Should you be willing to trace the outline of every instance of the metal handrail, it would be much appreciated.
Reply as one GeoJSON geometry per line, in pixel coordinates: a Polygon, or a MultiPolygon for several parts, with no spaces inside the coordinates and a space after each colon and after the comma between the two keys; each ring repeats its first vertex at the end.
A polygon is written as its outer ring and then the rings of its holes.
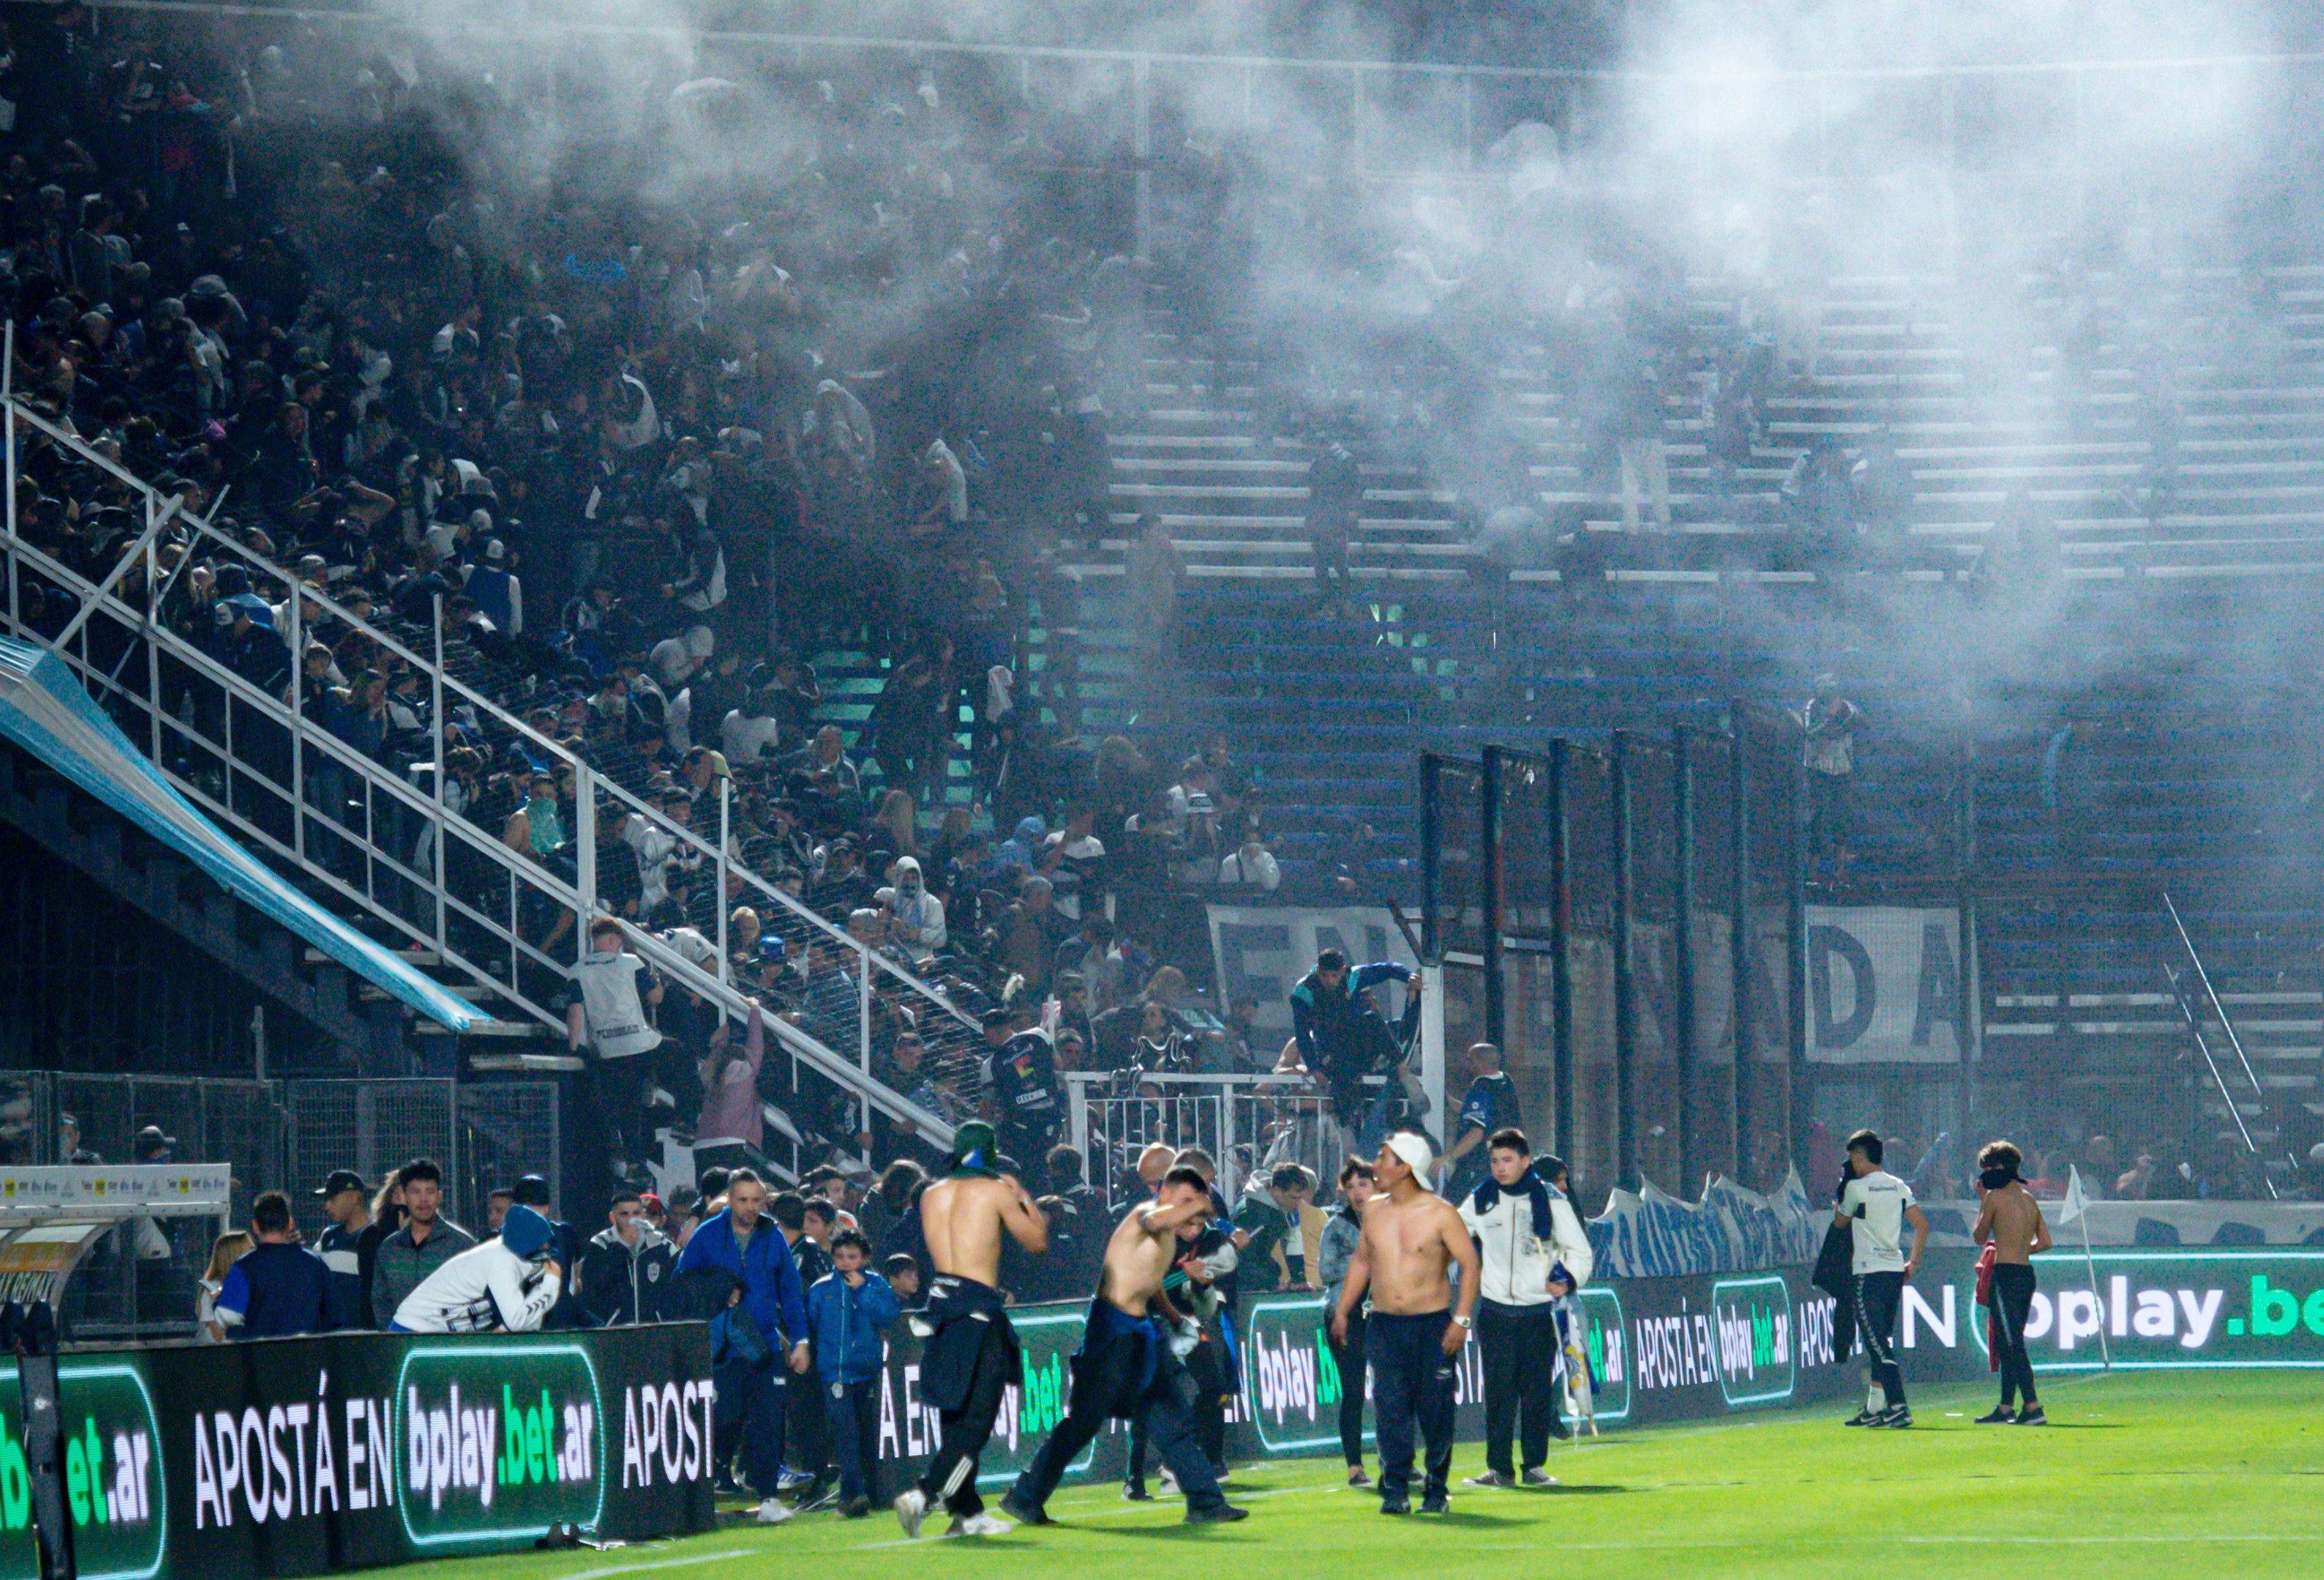
{"type": "MultiPolygon", "coordinates": [[[[2166,963],[2165,973],[2173,998],[2197,1049],[2201,1055],[2246,1151],[2257,1159],[2261,1154],[2200,1025],[2200,1004],[2184,988],[2187,974],[2166,963]]],[[[2255,1097],[2264,1106],[2265,1095],[2226,1009],[2216,992],[2181,916],[2167,891],[2161,896],[2203,997],[2218,1018],[2255,1097]]],[[[2263,1166],[2262,1176],[2272,1199],[2280,1198],[2280,1190],[2263,1166]]]]}
{"type": "Polygon", "coordinates": [[[2184,978],[2181,973],[2166,965],[2165,971],[2174,1005],[2179,1008],[2192,1040],[2211,1074],[2228,1115],[2239,1132],[2246,1149],[2256,1155],[2258,1149],[2224,1079],[2223,1075],[2202,1031],[2197,1006],[2181,986],[2184,978]]]}
{"type": "Polygon", "coordinates": [[[2165,891],[2162,898],[2206,997],[2219,1020],[2245,1074],[2256,1095],[2264,1099],[2264,1091],[2251,1064],[2226,1007],[2218,996],[2181,917],[2170,895],[2165,891]]]}
{"type": "MultiPolygon", "coordinates": [[[[13,491],[8,503],[13,592],[16,569],[28,566],[42,578],[87,602],[85,606],[130,628],[155,656],[163,649],[229,697],[284,730],[291,742],[292,783],[289,789],[294,836],[289,847],[259,825],[170,770],[164,761],[155,763],[177,788],[266,847],[299,864],[305,875],[418,942],[433,942],[442,958],[521,1008],[546,1028],[562,1026],[561,1016],[525,997],[512,968],[510,981],[503,983],[450,949],[440,924],[433,940],[387,905],[308,860],[300,835],[305,819],[312,817],[340,837],[363,847],[367,838],[308,805],[299,781],[308,751],[318,751],[374,790],[381,788],[427,820],[436,832],[438,851],[448,833],[482,851],[513,880],[526,883],[582,918],[592,913],[595,897],[518,855],[496,839],[475,837],[457,826],[434,797],[423,794],[353,748],[305,719],[296,705],[289,705],[222,666],[161,620],[146,621],[146,613],[26,543],[14,531],[13,491]]],[[[768,1017],[777,1041],[800,1061],[881,1110],[941,1144],[949,1144],[951,1125],[871,1077],[866,1047],[859,1068],[779,1017],[768,1017]]],[[[721,977],[711,976],[660,941],[634,927],[625,929],[634,949],[673,978],[738,1016],[749,1013],[750,999],[721,977]]],[[[184,518],[200,532],[266,566],[291,592],[292,639],[298,637],[298,599],[308,596],[415,663],[425,664],[400,644],[201,520],[189,515],[184,518]]],[[[505,931],[462,902],[438,877],[423,876],[387,855],[390,868],[435,897],[439,919],[448,905],[549,969],[561,972],[564,966],[525,943],[513,923],[505,931]]],[[[163,496],[8,396],[0,396],[10,427],[23,419],[141,492],[152,509],[163,496]]],[[[165,714],[159,694],[144,698],[110,680],[89,657],[85,621],[79,653],[51,648],[88,685],[150,711],[157,741],[165,714]]],[[[597,775],[590,766],[545,743],[561,759],[571,763],[576,773],[577,838],[585,851],[594,851],[594,813],[597,775]]],[[[852,947],[859,959],[878,957],[808,913],[821,928],[852,947]]],[[[228,740],[204,746],[231,757],[231,709],[227,710],[228,740]]],[[[294,696],[300,656],[294,648],[291,657],[294,696]]],[[[478,693],[477,703],[499,709],[478,693]]],[[[538,733],[524,728],[524,734],[541,741],[538,733]]],[[[866,978],[858,974],[859,995],[866,978]]],[[[383,856],[374,849],[366,859],[383,856]]]]}
{"type": "MultiPolygon", "coordinates": [[[[449,673],[439,657],[424,657],[399,638],[351,612],[324,592],[217,528],[210,519],[187,512],[182,516],[197,535],[222,547],[293,593],[292,607],[303,597],[410,665],[499,726],[522,738],[532,754],[574,768],[577,778],[590,766],[507,710],[495,699],[449,673]]],[[[946,997],[732,858],[692,831],[669,823],[655,808],[618,784],[596,773],[596,789],[728,872],[738,874],[758,896],[788,914],[794,923],[818,933],[827,947],[844,949],[857,957],[860,981],[877,969],[916,1000],[966,1029],[973,1030],[976,1023],[946,997]]],[[[26,422],[153,501],[164,497],[128,472],[89,449],[72,435],[10,396],[4,397],[11,416],[26,422]]],[[[445,709],[437,707],[433,722],[440,739],[445,709]]],[[[114,594],[100,600],[139,613],[114,594]]],[[[300,659],[292,653],[294,675],[300,659]]]]}

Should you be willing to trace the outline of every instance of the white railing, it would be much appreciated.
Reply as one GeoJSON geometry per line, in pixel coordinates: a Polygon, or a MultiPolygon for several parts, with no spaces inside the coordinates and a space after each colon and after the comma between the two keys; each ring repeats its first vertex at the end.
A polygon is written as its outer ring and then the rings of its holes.
{"type": "Polygon", "coordinates": [[[57,652],[103,705],[132,716],[161,772],[198,807],[327,893],[362,910],[408,944],[433,949],[447,967],[508,1002],[548,1032],[561,1029],[564,1017],[526,990],[527,967],[561,978],[567,963],[524,937],[525,911],[578,919],[595,913],[595,799],[603,794],[689,843],[718,874],[720,974],[710,974],[637,928],[632,945],[668,977],[740,1015],[748,1010],[742,994],[724,978],[725,893],[730,874],[793,928],[854,958],[859,1014],[853,1061],[775,1016],[768,1022],[792,1059],[938,1144],[949,1142],[950,1125],[871,1077],[872,981],[878,979],[922,1006],[922,1035],[933,1043],[973,1037],[973,1023],[946,999],[728,858],[726,852],[665,822],[655,810],[445,670],[439,606],[433,662],[189,511],[2,390],[5,418],[9,623],[57,652]],[[441,803],[304,716],[299,685],[306,600],[431,678],[436,785],[443,784],[445,699],[448,693],[525,742],[530,752],[574,772],[576,874],[571,882],[447,810],[441,803]],[[168,625],[156,537],[173,517],[193,534],[183,560],[191,561],[195,544],[232,556],[289,595],[286,652],[292,684],[285,700],[246,680],[168,625]],[[88,579],[24,541],[16,529],[14,485],[21,424],[133,488],[144,505],[148,529],[102,583],[88,579]],[[74,619],[54,644],[23,626],[23,586],[28,574],[78,602],[74,619]],[[452,879],[455,850],[495,889],[489,896],[452,879]],[[109,669],[92,648],[95,632],[114,635],[123,650],[109,669]],[[143,691],[116,678],[142,646],[143,691]],[[382,847],[382,832],[411,837],[410,859],[382,847]],[[280,779],[267,776],[254,758],[287,755],[280,779]],[[141,568],[143,608],[120,592],[141,568]],[[347,805],[360,797],[362,828],[347,822],[347,805]],[[323,778],[310,794],[309,763],[318,758],[323,778]],[[178,718],[171,702],[185,701],[193,718],[178,718]],[[352,852],[360,868],[352,880],[343,869],[352,852]]]}
{"type": "Polygon", "coordinates": [[[1232,1199],[1254,1171],[1282,1162],[1303,1163],[1328,1183],[1350,1151],[1350,1134],[1332,1116],[1322,1087],[1303,1074],[1224,1074],[1142,1072],[1132,1081],[1118,1071],[1066,1071],[1070,1141],[1090,1164],[1093,1180],[1125,1179],[1141,1149],[1156,1141],[1181,1149],[1201,1147],[1217,1161],[1219,1187],[1232,1199]]]}

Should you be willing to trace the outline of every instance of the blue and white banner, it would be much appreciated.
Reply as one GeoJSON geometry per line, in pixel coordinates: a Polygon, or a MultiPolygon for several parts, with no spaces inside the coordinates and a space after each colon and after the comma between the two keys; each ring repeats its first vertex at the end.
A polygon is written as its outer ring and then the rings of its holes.
{"type": "Polygon", "coordinates": [[[1729,1273],[1814,1260],[1821,1232],[1795,1170],[1774,1193],[1762,1195],[1720,1176],[1708,1182],[1702,1201],[1690,1204],[1646,1182],[1638,1194],[1618,1190],[1611,1192],[1605,1213],[1587,1224],[1600,1277],[1660,1277],[1729,1273]]]}

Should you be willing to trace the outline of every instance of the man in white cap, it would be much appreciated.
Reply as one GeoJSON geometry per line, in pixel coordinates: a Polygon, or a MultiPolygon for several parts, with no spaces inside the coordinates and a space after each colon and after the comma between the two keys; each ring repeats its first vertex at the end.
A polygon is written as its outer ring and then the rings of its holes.
{"type": "Polygon", "coordinates": [[[1375,1164],[1379,1193],[1364,1204],[1361,1232],[1330,1326],[1333,1339],[1343,1345],[1357,1303],[1370,1294],[1364,1345],[1372,1381],[1381,1469],[1379,1487],[1383,1514],[1409,1514],[1416,1421],[1427,1447],[1422,1513],[1448,1512],[1447,1485],[1453,1442],[1455,1362],[1469,1337],[1480,1285],[1479,1252],[1456,1208],[1425,1187],[1435,1160],[1429,1140],[1414,1130],[1399,1129],[1386,1138],[1375,1164]],[[1447,1272],[1457,1263],[1460,1269],[1458,1311],[1447,1272]]]}

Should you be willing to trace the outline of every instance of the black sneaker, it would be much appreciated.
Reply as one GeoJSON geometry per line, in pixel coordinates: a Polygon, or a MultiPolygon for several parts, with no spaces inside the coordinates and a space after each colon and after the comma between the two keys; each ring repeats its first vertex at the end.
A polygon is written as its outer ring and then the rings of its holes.
{"type": "Polygon", "coordinates": [[[1249,1518],[1249,1509],[1222,1503],[1214,1506],[1194,1507],[1190,1505],[1184,1518],[1184,1522],[1191,1524],[1231,1523],[1249,1518]]]}
{"type": "Polygon", "coordinates": [[[1974,1424],[2011,1424],[2016,1419],[2015,1412],[2007,1406],[1997,1406],[1993,1411],[1975,1419],[1974,1424]]]}
{"type": "Polygon", "coordinates": [[[1899,1405],[1886,1411],[1874,1421],[1867,1424],[1877,1428],[1907,1428],[1913,1426],[1913,1419],[1908,1406],[1899,1405]]]}
{"type": "Polygon", "coordinates": [[[2043,1426],[2048,1425],[2044,1410],[2037,1405],[2018,1413],[2009,1423],[2015,1426],[2043,1426]]]}
{"type": "Polygon", "coordinates": [[[1045,1508],[1020,1501],[1013,1491],[1001,1499],[999,1506],[1001,1512],[1019,1525],[1030,1527],[1048,1526],[1056,1523],[1047,1513],[1045,1508]]]}
{"type": "Polygon", "coordinates": [[[1425,1495],[1420,1506],[1420,1513],[1442,1515],[1449,1513],[1449,1500],[1446,1494],[1440,1491],[1425,1495]]]}
{"type": "Polygon", "coordinates": [[[1399,1494],[1392,1496],[1384,1496],[1381,1502],[1380,1512],[1385,1515],[1403,1516],[1411,1514],[1411,1506],[1408,1497],[1399,1494]]]}
{"type": "Polygon", "coordinates": [[[1872,1410],[1868,1408],[1845,1419],[1841,1424],[1851,1428],[1870,1426],[1876,1423],[1885,1412],[1872,1410]]]}
{"type": "Polygon", "coordinates": [[[1135,1502],[1153,1501],[1152,1495],[1142,1481],[1126,1481],[1123,1484],[1121,1493],[1122,1500],[1135,1502]]]}

